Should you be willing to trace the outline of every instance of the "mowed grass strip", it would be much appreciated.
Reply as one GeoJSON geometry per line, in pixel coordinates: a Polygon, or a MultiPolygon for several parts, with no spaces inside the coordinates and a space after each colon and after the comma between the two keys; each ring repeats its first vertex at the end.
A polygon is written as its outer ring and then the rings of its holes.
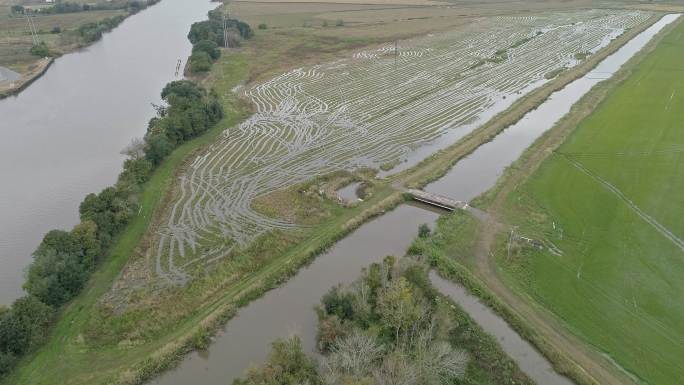
{"type": "Polygon", "coordinates": [[[546,246],[542,252],[522,242],[502,242],[498,251],[498,263],[503,267],[505,278],[529,294],[565,322],[569,328],[608,355],[629,373],[650,384],[679,384],[684,374],[684,303],[681,299],[684,292],[684,198],[684,73],[684,23],[679,23],[638,66],[627,80],[613,91],[526,183],[508,197],[506,216],[510,222],[519,225],[517,233],[544,240],[546,246]]]}

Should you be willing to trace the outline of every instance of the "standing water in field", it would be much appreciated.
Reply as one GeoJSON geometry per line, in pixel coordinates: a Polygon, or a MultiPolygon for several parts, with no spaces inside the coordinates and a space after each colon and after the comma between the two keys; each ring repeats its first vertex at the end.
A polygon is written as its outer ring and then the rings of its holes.
{"type": "Polygon", "coordinates": [[[679,17],[679,13],[665,16],[627,43],[617,51],[605,59],[591,71],[584,76],[570,83],[562,89],[554,93],[541,105],[528,113],[519,121],[506,129],[491,141],[482,145],[471,154],[458,162],[447,175],[425,187],[426,191],[446,195],[455,199],[469,201],[492,187],[508,166],[514,161],[543,133],[549,129],[568,112],[573,105],[595,85],[601,81],[610,78],[628,60],[649,42],[654,35],[679,17]]]}
{"type": "MultiPolygon", "coordinates": [[[[389,255],[403,255],[421,223],[434,223],[437,213],[410,205],[404,205],[360,227],[278,289],[274,290],[240,310],[205,352],[192,354],[176,369],[155,380],[154,384],[175,385],[195,382],[210,385],[228,384],[252,365],[257,365],[265,362],[272,341],[296,333],[300,335],[307,351],[313,353],[316,329],[316,317],[313,307],[331,286],[340,283],[348,283],[357,277],[360,269],[389,255]]],[[[667,15],[633,39],[598,65],[594,70],[555,93],[545,102],[514,125],[458,163],[448,175],[428,186],[428,190],[464,200],[469,200],[491,188],[500,174],[532,142],[566,113],[575,102],[600,80],[609,77],[646,44],[657,32],[676,19],[679,15],[667,15]]],[[[477,303],[456,282],[445,285],[433,276],[433,280],[441,291],[463,307],[475,321],[502,343],[502,347],[529,377],[541,384],[568,384],[569,380],[550,370],[550,363],[530,348],[515,332],[493,313],[477,307],[477,303]]]]}
{"type": "Polygon", "coordinates": [[[192,48],[186,37],[191,23],[204,19],[208,11],[216,7],[207,0],[165,0],[129,18],[100,41],[83,50],[58,58],[45,74],[19,95],[0,100],[0,244],[0,304],[8,304],[22,294],[23,272],[31,260],[31,254],[47,231],[57,228],[67,230],[78,222],[78,206],[86,194],[99,191],[115,182],[124,158],[119,152],[134,138],[144,135],[148,121],[155,113],[152,103],[160,104],[160,92],[164,85],[173,79],[178,58],[184,61],[192,48]]]}

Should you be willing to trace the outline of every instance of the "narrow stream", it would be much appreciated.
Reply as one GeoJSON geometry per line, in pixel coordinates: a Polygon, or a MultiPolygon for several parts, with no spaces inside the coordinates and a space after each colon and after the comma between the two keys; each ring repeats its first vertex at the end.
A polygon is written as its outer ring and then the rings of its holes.
{"type": "Polygon", "coordinates": [[[122,166],[123,156],[119,153],[133,138],[144,135],[148,121],[154,114],[152,103],[160,104],[160,91],[167,82],[173,80],[178,59],[185,61],[192,47],[186,37],[191,23],[204,19],[208,11],[216,6],[207,0],[163,0],[157,4],[129,18],[98,42],[82,50],[58,58],[45,74],[17,96],[0,100],[0,243],[0,304],[8,304],[21,295],[25,267],[31,262],[31,255],[46,232],[56,228],[68,230],[78,222],[78,207],[85,195],[113,184],[122,166]]]}
{"type": "MultiPolygon", "coordinates": [[[[249,366],[262,363],[266,358],[273,340],[296,333],[302,338],[306,350],[313,352],[316,329],[316,317],[313,307],[333,284],[350,282],[359,276],[360,269],[389,255],[403,255],[421,223],[434,223],[439,213],[416,205],[403,205],[393,211],[367,223],[345,238],[282,286],[270,292],[241,310],[226,326],[206,352],[196,352],[189,355],[177,369],[166,373],[153,383],[169,385],[196,383],[211,385],[230,384],[234,378],[242,376],[249,366]]],[[[596,69],[557,92],[535,110],[457,164],[445,177],[428,186],[426,190],[462,200],[469,200],[490,188],[508,165],[513,161],[540,135],[569,111],[570,107],[596,83],[610,76],[664,27],[680,15],[667,15],[599,64],[596,69]]],[[[569,384],[567,379],[550,370],[550,363],[525,342],[495,314],[482,307],[457,284],[443,282],[433,276],[436,286],[464,308],[476,322],[500,341],[502,347],[518,364],[525,373],[540,384],[569,384]]]]}
{"type": "Polygon", "coordinates": [[[501,318],[486,305],[480,302],[478,298],[468,293],[464,287],[441,277],[433,271],[429,275],[432,284],[443,294],[449,297],[474,319],[483,330],[495,337],[504,352],[519,365],[520,369],[540,385],[571,385],[573,382],[555,372],[550,363],[531,344],[524,340],[501,318]]]}

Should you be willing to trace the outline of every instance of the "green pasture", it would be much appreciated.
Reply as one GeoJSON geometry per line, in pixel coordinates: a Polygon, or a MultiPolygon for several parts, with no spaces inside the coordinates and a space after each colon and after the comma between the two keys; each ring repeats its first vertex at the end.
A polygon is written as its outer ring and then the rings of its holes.
{"type": "Polygon", "coordinates": [[[637,378],[650,384],[672,384],[681,382],[684,375],[684,245],[684,62],[684,23],[679,23],[634,70],[631,76],[616,88],[576,130],[566,142],[548,158],[531,178],[508,197],[506,215],[509,222],[518,226],[513,233],[502,237],[497,254],[497,260],[510,284],[521,289],[560,318],[572,330],[637,378]],[[540,251],[518,236],[541,239],[545,247],[540,251]]]}

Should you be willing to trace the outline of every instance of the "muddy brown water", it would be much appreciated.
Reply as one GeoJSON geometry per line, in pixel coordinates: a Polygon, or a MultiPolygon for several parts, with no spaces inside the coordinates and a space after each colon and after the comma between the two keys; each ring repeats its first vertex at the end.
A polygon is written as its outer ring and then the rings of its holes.
{"type": "Polygon", "coordinates": [[[83,50],[58,58],[45,74],[20,94],[0,101],[0,228],[0,304],[8,304],[21,295],[25,267],[31,262],[31,254],[47,231],[54,228],[69,229],[78,222],[78,206],[86,194],[98,191],[115,182],[123,161],[120,151],[135,137],[144,135],[148,120],[155,114],[151,103],[160,103],[160,92],[164,85],[175,78],[174,72],[178,59],[185,60],[192,48],[186,37],[191,23],[205,18],[208,11],[216,6],[207,0],[164,0],[159,3],[129,18],[98,42],[83,50]]]}
{"type": "MultiPolygon", "coordinates": [[[[240,310],[215,339],[207,351],[192,353],[175,369],[154,380],[153,384],[174,385],[196,383],[210,385],[229,384],[251,366],[263,363],[266,359],[273,340],[295,333],[301,337],[306,351],[313,353],[317,322],[314,307],[329,288],[340,283],[349,283],[359,276],[360,269],[380,260],[386,255],[403,255],[421,223],[433,224],[441,212],[418,205],[403,205],[398,208],[365,224],[345,238],[286,283],[240,310]]],[[[470,200],[493,186],[499,176],[533,141],[569,111],[570,107],[596,83],[610,76],[638,51],[661,29],[675,20],[680,15],[666,15],[659,21],[634,38],[615,53],[602,61],[594,70],[555,93],[545,102],[495,138],[456,164],[446,176],[427,186],[425,190],[461,200],[470,200]]],[[[464,290],[461,286],[432,275],[432,279],[438,289],[461,305],[480,326],[495,337],[503,348],[528,376],[540,384],[570,384],[569,380],[553,371],[549,362],[519,336],[501,319],[464,290]]]]}
{"type": "Polygon", "coordinates": [[[495,337],[503,351],[517,363],[522,371],[540,385],[571,385],[573,382],[555,372],[550,364],[534,347],[524,340],[500,317],[476,297],[468,293],[466,289],[460,285],[445,279],[432,271],[430,275],[430,279],[435,288],[455,302],[474,319],[484,331],[495,337]]]}
{"type": "Polygon", "coordinates": [[[359,277],[361,268],[382,260],[386,255],[403,255],[417,233],[417,226],[421,223],[433,223],[441,213],[426,206],[411,204],[402,206],[380,217],[365,224],[342,240],[279,288],[271,291],[239,311],[238,315],[228,322],[225,328],[215,339],[207,351],[191,353],[176,370],[171,370],[152,383],[157,384],[181,384],[200,383],[204,385],[228,385],[237,377],[242,376],[247,368],[264,362],[270,350],[270,344],[276,339],[286,337],[294,333],[301,337],[305,351],[313,353],[315,349],[315,335],[317,328],[317,318],[313,307],[320,302],[322,295],[334,285],[351,283],[359,277]]]}

